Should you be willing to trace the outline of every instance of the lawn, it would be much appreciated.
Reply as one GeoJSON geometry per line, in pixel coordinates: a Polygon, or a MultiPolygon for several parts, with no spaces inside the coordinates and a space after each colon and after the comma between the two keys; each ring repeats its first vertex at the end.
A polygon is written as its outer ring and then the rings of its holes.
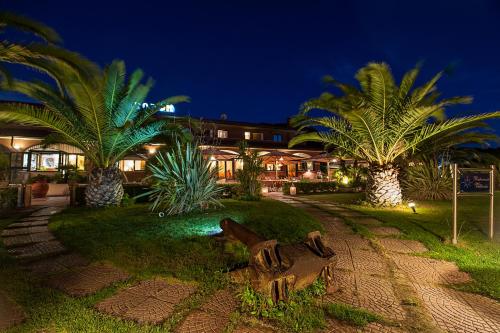
{"type": "Polygon", "coordinates": [[[345,194],[311,195],[307,197],[323,201],[337,202],[376,217],[383,221],[389,226],[399,227],[404,233],[404,238],[419,240],[431,250],[424,255],[438,259],[443,259],[456,262],[460,269],[470,273],[476,282],[461,287],[465,289],[488,295],[493,298],[500,299],[500,192],[495,193],[498,198],[495,205],[496,235],[495,242],[488,241],[486,234],[488,217],[488,197],[461,198],[459,202],[459,225],[461,229],[458,247],[450,244],[450,227],[452,205],[450,201],[422,201],[416,202],[417,214],[413,214],[410,208],[404,205],[396,208],[379,209],[359,204],[360,194],[345,194]]]}
{"type": "MultiPolygon", "coordinates": [[[[8,332],[16,332],[168,332],[179,321],[189,308],[198,305],[207,294],[225,284],[227,280],[220,274],[240,265],[246,260],[246,253],[240,248],[225,248],[212,236],[220,231],[218,224],[221,218],[230,217],[268,238],[275,238],[284,243],[302,240],[310,230],[322,230],[320,223],[301,210],[276,201],[264,200],[257,202],[248,202],[224,200],[224,208],[202,214],[193,214],[183,217],[160,217],[149,212],[146,205],[135,205],[126,207],[91,210],[84,208],[69,209],[51,219],[50,227],[65,246],[93,260],[106,260],[134,275],[133,279],[87,297],[76,299],[57,291],[45,288],[41,282],[22,271],[16,262],[8,256],[5,249],[0,244],[0,283],[3,289],[25,309],[29,318],[26,323],[8,332]],[[151,276],[156,276],[191,281],[199,285],[198,292],[193,298],[179,308],[174,316],[159,326],[139,326],[132,322],[122,321],[100,314],[92,308],[93,304],[112,294],[117,288],[151,276]]],[[[10,220],[0,220],[0,230],[12,222],[10,220]]]]}

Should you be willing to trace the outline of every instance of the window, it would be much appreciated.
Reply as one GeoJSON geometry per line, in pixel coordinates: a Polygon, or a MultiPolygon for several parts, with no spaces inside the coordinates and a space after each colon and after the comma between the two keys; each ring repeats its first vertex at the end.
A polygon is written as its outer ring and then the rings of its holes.
{"type": "Polygon", "coordinates": [[[274,134],[273,137],[273,141],[276,142],[282,142],[282,135],[280,134],[274,134]]]}
{"type": "Polygon", "coordinates": [[[59,153],[31,153],[31,171],[57,171],[59,167],[59,153]]]}
{"type": "Polygon", "coordinates": [[[269,171],[274,171],[275,169],[275,164],[266,164],[266,170],[269,171]]]}
{"type": "Polygon", "coordinates": [[[67,165],[76,167],[77,170],[82,171],[84,170],[85,162],[85,157],[82,155],[74,154],[70,154],[68,155],[67,156],[67,165]]]}
{"type": "Polygon", "coordinates": [[[251,133],[246,131],[245,133],[244,131],[244,136],[245,140],[250,140],[251,138],[251,133]]]}
{"type": "Polygon", "coordinates": [[[226,130],[218,130],[217,133],[217,137],[220,138],[228,138],[228,131],[226,130]]]}
{"type": "Polygon", "coordinates": [[[263,133],[252,133],[252,140],[258,140],[262,141],[263,139],[263,133]]]}
{"type": "Polygon", "coordinates": [[[145,170],[145,161],[143,160],[121,160],[119,163],[119,169],[126,172],[137,171],[141,171],[145,170]]]}

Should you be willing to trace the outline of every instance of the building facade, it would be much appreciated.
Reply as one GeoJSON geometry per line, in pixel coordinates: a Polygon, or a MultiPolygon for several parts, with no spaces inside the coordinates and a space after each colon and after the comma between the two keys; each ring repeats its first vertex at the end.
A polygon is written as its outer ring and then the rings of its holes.
{"type": "MultiPolygon", "coordinates": [[[[256,150],[265,160],[263,179],[291,179],[309,178],[314,179],[328,176],[330,164],[328,160],[317,160],[313,158],[322,152],[322,146],[315,144],[303,144],[291,149],[287,147],[289,142],[298,132],[286,124],[271,124],[230,121],[226,119],[214,120],[199,119],[191,129],[194,135],[199,138],[201,149],[208,151],[215,149],[220,153],[212,155],[207,154],[221,182],[230,182],[235,181],[235,172],[241,167],[241,161],[237,158],[238,152],[238,146],[241,141],[246,141],[249,148],[256,150]],[[286,156],[286,163],[282,157],[277,156],[286,156]]],[[[41,174],[52,176],[71,168],[81,174],[85,174],[90,167],[89,163],[80,149],[66,144],[54,144],[42,147],[42,140],[51,132],[47,129],[37,127],[12,124],[1,124],[0,129],[0,151],[9,155],[11,160],[9,179],[11,183],[21,183],[36,175],[41,174]]],[[[126,182],[140,182],[146,175],[146,162],[158,151],[162,149],[162,143],[151,142],[118,162],[118,166],[123,172],[126,182]]]]}

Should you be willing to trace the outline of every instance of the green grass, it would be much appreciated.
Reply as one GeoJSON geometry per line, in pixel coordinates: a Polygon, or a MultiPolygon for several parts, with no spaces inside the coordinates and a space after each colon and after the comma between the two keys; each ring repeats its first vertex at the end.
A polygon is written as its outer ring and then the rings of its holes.
{"type": "Polygon", "coordinates": [[[352,325],[359,326],[365,326],[372,322],[383,320],[381,317],[368,311],[361,309],[355,308],[351,306],[345,304],[337,303],[329,303],[324,305],[324,310],[327,315],[331,317],[348,323],[352,325]]]}
{"type": "MultiPolygon", "coordinates": [[[[170,332],[188,310],[201,304],[210,292],[225,285],[226,280],[221,273],[239,265],[246,259],[243,250],[233,248],[230,253],[209,235],[219,231],[218,224],[221,218],[230,217],[268,238],[276,238],[280,241],[286,243],[302,240],[309,231],[321,229],[320,223],[301,210],[276,201],[245,202],[226,200],[225,208],[202,214],[193,214],[183,217],[160,217],[149,213],[146,205],[136,205],[128,207],[91,210],[85,208],[69,209],[51,219],[50,227],[65,246],[93,260],[109,261],[135,275],[132,279],[84,298],[73,298],[43,286],[42,282],[22,271],[17,262],[7,255],[6,251],[0,244],[0,284],[5,292],[23,307],[29,318],[25,323],[7,332],[170,332]],[[177,308],[173,317],[159,326],[137,325],[132,322],[119,320],[99,313],[92,308],[94,304],[115,292],[118,288],[133,284],[136,280],[152,276],[158,276],[192,281],[198,285],[198,293],[177,308]]],[[[0,230],[12,223],[13,219],[0,219],[0,230]]]]}
{"type": "MultiPolygon", "coordinates": [[[[495,210],[495,218],[497,226],[497,236],[494,242],[489,241],[486,237],[488,208],[488,198],[475,197],[461,198],[459,202],[459,224],[461,228],[458,245],[454,246],[450,243],[451,217],[452,206],[450,201],[422,201],[416,202],[417,214],[413,214],[410,208],[404,205],[396,208],[381,209],[353,203],[359,198],[351,194],[351,204],[346,198],[346,194],[340,194],[341,200],[349,207],[373,216],[381,220],[388,226],[393,226],[402,230],[404,234],[402,238],[418,240],[425,244],[430,250],[425,256],[456,262],[460,269],[469,273],[475,281],[459,288],[487,295],[500,300],[500,200],[496,199],[495,210]]],[[[338,201],[337,194],[310,197],[326,201],[338,201]]],[[[500,199],[500,192],[496,195],[500,199]]]]}

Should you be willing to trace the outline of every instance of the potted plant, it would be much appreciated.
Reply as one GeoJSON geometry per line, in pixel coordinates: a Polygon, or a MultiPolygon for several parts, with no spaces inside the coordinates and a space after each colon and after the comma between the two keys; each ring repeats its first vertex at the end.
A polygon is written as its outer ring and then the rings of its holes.
{"type": "Polygon", "coordinates": [[[45,198],[48,192],[49,188],[49,177],[44,175],[37,175],[33,177],[29,181],[32,185],[32,194],[33,198],[45,198]]]}

